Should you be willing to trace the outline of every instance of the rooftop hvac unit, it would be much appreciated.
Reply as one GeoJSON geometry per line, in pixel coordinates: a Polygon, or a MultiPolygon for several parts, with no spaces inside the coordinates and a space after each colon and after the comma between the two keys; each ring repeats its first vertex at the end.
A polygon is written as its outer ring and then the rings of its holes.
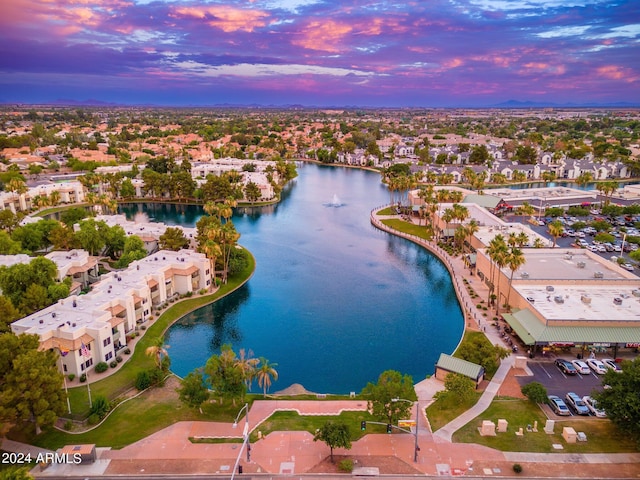
{"type": "Polygon", "coordinates": [[[594,278],[603,278],[604,276],[603,272],[599,271],[596,271],[594,274],[594,278]]]}
{"type": "Polygon", "coordinates": [[[554,291],[554,287],[552,286],[547,286],[546,289],[547,292],[552,292],[554,291]]]}
{"type": "Polygon", "coordinates": [[[577,267],[582,269],[586,267],[586,263],[581,261],[577,263],[577,267]]]}
{"type": "Polygon", "coordinates": [[[582,303],[587,304],[591,304],[592,299],[588,295],[584,294],[582,296],[581,294],[581,299],[582,303]]]}
{"type": "Polygon", "coordinates": [[[557,295],[554,297],[554,301],[559,304],[563,304],[564,302],[564,297],[563,299],[562,295],[557,295]]]}
{"type": "Polygon", "coordinates": [[[632,290],[632,295],[635,297],[640,297],[640,289],[636,289],[632,290]]]}
{"type": "Polygon", "coordinates": [[[613,303],[616,305],[621,305],[622,303],[622,298],[616,297],[613,299],[613,303]]]}
{"type": "Polygon", "coordinates": [[[529,273],[527,272],[522,272],[521,274],[521,278],[526,279],[530,278],[529,277],[529,273]]]}

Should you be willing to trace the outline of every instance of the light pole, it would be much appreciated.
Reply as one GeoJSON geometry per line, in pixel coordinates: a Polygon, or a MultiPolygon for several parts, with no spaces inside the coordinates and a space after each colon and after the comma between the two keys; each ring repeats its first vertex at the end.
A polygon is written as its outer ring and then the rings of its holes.
{"type": "MultiPolygon", "coordinates": [[[[417,463],[418,453],[419,449],[418,440],[419,413],[419,401],[416,401],[416,420],[414,436],[415,437],[414,456],[414,462],[417,463]]],[[[400,398],[392,398],[392,402],[404,401],[413,404],[414,402],[406,399],[400,398]]]]}
{"type": "Polygon", "coordinates": [[[239,411],[233,424],[233,428],[236,428],[238,424],[238,420],[240,417],[243,411],[246,411],[245,416],[245,424],[243,434],[244,440],[246,444],[247,454],[247,462],[250,462],[250,453],[249,430],[249,423],[248,416],[249,406],[246,402],[240,411],[239,411]]]}

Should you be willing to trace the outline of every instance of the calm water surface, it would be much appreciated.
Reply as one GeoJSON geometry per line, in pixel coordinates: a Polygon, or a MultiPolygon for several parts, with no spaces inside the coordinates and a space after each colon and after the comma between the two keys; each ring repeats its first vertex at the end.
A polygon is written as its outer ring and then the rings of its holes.
{"type": "MultiPolygon", "coordinates": [[[[375,381],[382,370],[393,369],[412,375],[415,382],[434,372],[434,365],[441,352],[452,353],[463,333],[463,319],[448,272],[438,260],[423,249],[407,241],[376,230],[369,222],[370,209],[389,202],[389,194],[376,173],[306,164],[298,168],[299,175],[287,188],[279,205],[260,209],[238,210],[232,220],[241,234],[240,243],[253,253],[257,262],[256,273],[244,287],[223,299],[188,315],[169,329],[167,336],[173,371],[181,377],[200,366],[225,343],[231,343],[236,353],[241,347],[278,364],[279,379],[270,390],[281,390],[296,382],[315,392],[342,393],[361,390],[368,381],[375,381]]],[[[125,211],[130,217],[141,210],[156,221],[193,226],[202,214],[201,208],[151,204],[125,207],[125,211]]]]}

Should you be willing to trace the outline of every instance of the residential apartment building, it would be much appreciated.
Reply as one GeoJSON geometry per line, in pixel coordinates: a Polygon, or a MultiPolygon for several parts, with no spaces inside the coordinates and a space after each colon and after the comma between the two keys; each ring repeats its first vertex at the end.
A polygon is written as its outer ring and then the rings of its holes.
{"type": "Polygon", "coordinates": [[[124,271],[111,272],[102,276],[100,282],[96,283],[88,294],[70,296],[40,311],[12,323],[11,328],[15,334],[38,334],[42,349],[57,349],[62,356],[62,373],[80,375],[99,362],[111,362],[119,350],[125,347],[129,339],[128,335],[135,330],[136,325],[146,322],[152,314],[152,308],[182,294],[210,288],[211,282],[210,262],[205,255],[188,250],[177,251],[162,251],[133,263],[124,271]],[[83,344],[87,350],[83,353],[83,344]]]}

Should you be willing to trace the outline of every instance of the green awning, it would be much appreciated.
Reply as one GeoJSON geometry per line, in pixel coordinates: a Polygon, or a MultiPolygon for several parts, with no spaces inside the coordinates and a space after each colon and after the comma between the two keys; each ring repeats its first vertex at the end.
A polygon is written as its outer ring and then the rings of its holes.
{"type": "Polygon", "coordinates": [[[535,345],[536,340],[530,333],[520,322],[514,315],[506,313],[502,315],[505,320],[525,345],[535,345]]]}
{"type": "Polygon", "coordinates": [[[636,327],[592,326],[579,325],[573,326],[548,326],[543,323],[528,309],[523,309],[510,314],[503,314],[503,317],[521,339],[525,345],[559,343],[591,344],[596,343],[622,344],[627,343],[640,343],[640,328],[636,327]]]}

